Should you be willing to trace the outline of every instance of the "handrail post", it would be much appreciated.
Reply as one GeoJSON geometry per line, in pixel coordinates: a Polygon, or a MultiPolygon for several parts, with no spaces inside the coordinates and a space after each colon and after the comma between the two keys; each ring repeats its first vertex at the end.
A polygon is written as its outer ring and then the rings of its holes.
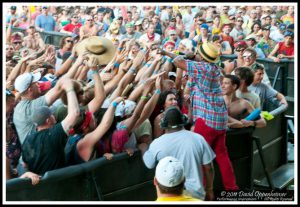
{"type": "Polygon", "coordinates": [[[278,66],[273,80],[272,86],[274,89],[278,80],[279,73],[281,69],[281,66],[278,66]]]}
{"type": "Polygon", "coordinates": [[[271,177],[269,172],[268,171],[265,161],[262,148],[260,140],[260,138],[258,137],[253,136],[252,139],[253,137],[253,139],[256,143],[257,147],[260,157],[264,170],[267,180],[271,189],[274,190],[274,185],[271,177]]]}

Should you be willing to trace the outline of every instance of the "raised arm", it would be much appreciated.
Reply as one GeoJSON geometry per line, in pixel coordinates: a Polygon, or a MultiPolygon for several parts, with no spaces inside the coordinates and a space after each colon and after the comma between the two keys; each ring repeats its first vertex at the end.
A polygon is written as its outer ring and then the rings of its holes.
{"type": "Polygon", "coordinates": [[[187,67],[186,62],[183,57],[184,56],[180,56],[166,51],[161,49],[162,50],[158,52],[161,53],[163,55],[165,55],[173,59],[173,63],[175,66],[175,67],[185,70],[187,70],[187,67]]]}
{"type": "Polygon", "coordinates": [[[95,130],[85,135],[84,138],[79,141],[77,145],[77,149],[80,155],[83,160],[88,161],[93,151],[94,145],[100,140],[110,127],[113,121],[115,111],[116,107],[123,99],[122,97],[119,97],[114,100],[105,113],[100,124],[99,124],[95,130]]]}
{"type": "Polygon", "coordinates": [[[136,128],[140,126],[147,118],[149,118],[155,107],[158,101],[161,91],[162,86],[161,85],[162,77],[160,76],[164,74],[164,72],[163,71],[156,79],[155,85],[156,89],[154,93],[150,99],[146,104],[139,118],[135,124],[134,128],[136,128]]]}
{"type": "Polygon", "coordinates": [[[94,113],[99,109],[103,102],[106,96],[105,95],[104,86],[99,74],[97,66],[98,63],[96,58],[92,58],[89,62],[88,67],[92,70],[93,78],[95,82],[94,93],[94,98],[88,103],[88,107],[90,112],[94,113]]]}
{"type": "Polygon", "coordinates": [[[144,90],[142,96],[137,105],[131,117],[126,119],[127,120],[122,121],[122,122],[126,127],[129,133],[133,130],[136,123],[140,116],[147,101],[147,98],[146,98],[152,87],[152,85],[148,85],[144,90]]]}
{"type": "Polygon", "coordinates": [[[147,52],[145,53],[144,51],[140,51],[133,61],[133,65],[132,66],[119,83],[117,87],[111,96],[111,99],[113,99],[121,95],[121,94],[124,90],[126,86],[127,85],[133,81],[135,74],[139,68],[144,59],[147,52]]]}
{"type": "Polygon", "coordinates": [[[68,113],[64,120],[62,120],[62,126],[65,132],[68,134],[69,130],[75,125],[78,118],[80,114],[80,111],[78,102],[76,94],[74,88],[74,84],[72,80],[68,78],[65,78],[62,86],[67,96],[68,104],[68,113]]]}

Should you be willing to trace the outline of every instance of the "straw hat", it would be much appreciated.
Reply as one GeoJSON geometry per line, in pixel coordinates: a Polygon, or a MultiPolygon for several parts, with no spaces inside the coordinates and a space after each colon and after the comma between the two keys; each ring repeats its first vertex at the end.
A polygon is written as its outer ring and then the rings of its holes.
{"type": "Polygon", "coordinates": [[[113,22],[112,22],[109,28],[109,31],[113,34],[118,34],[120,29],[120,28],[116,21],[115,21],[113,22]]]}
{"type": "Polygon", "coordinates": [[[197,49],[202,57],[207,61],[213,63],[217,62],[219,57],[219,53],[218,50],[214,44],[207,42],[198,46],[197,49]]]}
{"type": "Polygon", "coordinates": [[[115,54],[115,48],[111,40],[108,39],[103,37],[96,36],[92,36],[82,41],[76,46],[76,50],[77,54],[80,54],[86,51],[87,51],[91,54],[88,55],[90,58],[95,57],[97,58],[99,66],[100,65],[105,65],[109,63],[111,61],[115,54]]]}

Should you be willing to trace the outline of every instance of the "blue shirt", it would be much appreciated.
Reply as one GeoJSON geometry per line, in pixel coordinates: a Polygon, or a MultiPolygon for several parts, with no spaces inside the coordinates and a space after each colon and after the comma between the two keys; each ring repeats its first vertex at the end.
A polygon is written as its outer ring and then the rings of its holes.
{"type": "Polygon", "coordinates": [[[55,29],[55,27],[56,23],[54,19],[51,15],[46,16],[43,14],[39,14],[41,15],[38,15],[35,21],[35,25],[43,29],[45,30],[43,31],[54,31],[55,29]]]}

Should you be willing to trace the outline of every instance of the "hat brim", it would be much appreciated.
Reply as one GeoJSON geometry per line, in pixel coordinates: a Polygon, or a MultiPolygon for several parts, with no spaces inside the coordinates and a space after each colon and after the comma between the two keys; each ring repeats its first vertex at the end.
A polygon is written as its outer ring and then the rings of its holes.
{"type": "Polygon", "coordinates": [[[106,38],[97,36],[93,36],[86,39],[85,39],[78,44],[75,49],[78,55],[83,53],[87,51],[90,52],[89,57],[93,57],[93,56],[97,58],[99,66],[100,65],[106,65],[111,61],[115,54],[115,47],[112,42],[112,41],[106,38]],[[102,45],[105,49],[105,51],[101,54],[96,54],[92,52],[87,50],[86,46],[89,42],[89,44],[102,45]]]}
{"type": "Polygon", "coordinates": [[[41,78],[41,73],[39,72],[35,73],[32,73],[33,77],[33,79],[32,83],[39,81],[41,78]]]}
{"type": "Polygon", "coordinates": [[[197,47],[198,52],[200,53],[201,57],[205,59],[207,62],[214,63],[218,62],[219,58],[220,57],[214,58],[216,59],[211,58],[208,54],[205,53],[202,47],[202,45],[198,46],[200,47],[197,47]]]}

